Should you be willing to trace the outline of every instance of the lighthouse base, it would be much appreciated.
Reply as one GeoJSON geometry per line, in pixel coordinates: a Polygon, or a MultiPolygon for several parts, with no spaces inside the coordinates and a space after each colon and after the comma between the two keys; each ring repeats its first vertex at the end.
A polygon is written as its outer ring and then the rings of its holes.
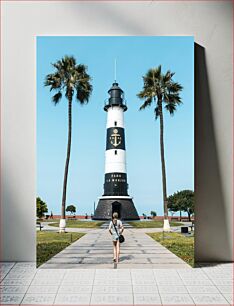
{"type": "Polygon", "coordinates": [[[139,220],[139,217],[136,209],[133,202],[132,198],[127,196],[123,197],[119,196],[113,197],[102,197],[100,198],[96,209],[93,218],[95,220],[111,220],[114,212],[117,212],[120,219],[123,220],[139,220]]]}

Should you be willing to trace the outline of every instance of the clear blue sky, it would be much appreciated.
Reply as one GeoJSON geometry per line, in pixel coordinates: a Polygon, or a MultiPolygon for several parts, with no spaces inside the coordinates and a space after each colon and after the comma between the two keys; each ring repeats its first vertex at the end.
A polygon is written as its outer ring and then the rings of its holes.
{"type": "Polygon", "coordinates": [[[139,214],[145,213],[149,214],[151,210],[157,211],[158,215],[162,215],[162,192],[160,150],[159,141],[159,122],[154,119],[153,107],[143,111],[139,111],[141,101],[135,96],[143,87],[142,76],[151,68],[161,64],[163,72],[169,69],[175,73],[174,80],[182,84],[184,88],[181,95],[183,103],[178,109],[173,118],[165,113],[165,149],[168,195],[178,190],[187,189],[194,189],[194,37],[72,37],[48,36],[46,37],[37,37],[37,194],[47,203],[49,212],[60,213],[63,180],[67,141],[67,100],[63,99],[56,107],[51,101],[52,93],[43,84],[46,75],[53,72],[52,64],[66,55],[74,55],[78,62],[88,66],[88,73],[92,76],[93,92],[88,105],[80,106],[75,100],[73,104],[73,125],[72,146],[67,193],[67,203],[76,205],[78,214],[93,213],[93,204],[103,194],[106,113],[103,109],[104,101],[108,96],[107,92],[114,80],[114,59],[117,58],[117,80],[120,86],[124,90],[129,110],[125,113],[125,127],[129,194],[134,197],[134,202],[139,214]]]}

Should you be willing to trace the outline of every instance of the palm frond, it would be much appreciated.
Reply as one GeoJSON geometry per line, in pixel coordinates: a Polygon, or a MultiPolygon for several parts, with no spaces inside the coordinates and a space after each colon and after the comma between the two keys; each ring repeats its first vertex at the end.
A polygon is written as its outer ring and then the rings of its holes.
{"type": "Polygon", "coordinates": [[[74,56],[65,56],[66,59],[69,64],[70,67],[75,67],[76,65],[76,60],[74,56]]]}
{"type": "Polygon", "coordinates": [[[174,115],[175,111],[176,111],[177,105],[175,103],[171,102],[167,104],[166,103],[165,108],[168,112],[169,110],[170,115],[174,115]]]}
{"type": "Polygon", "coordinates": [[[58,70],[56,71],[60,71],[62,68],[62,62],[63,61],[59,60],[57,62],[50,64],[56,69],[58,70]]]}
{"type": "Polygon", "coordinates": [[[148,70],[145,76],[143,76],[144,86],[145,87],[155,87],[159,85],[161,81],[162,77],[161,70],[161,65],[155,68],[152,68],[148,70]]]}
{"type": "Polygon", "coordinates": [[[59,77],[58,73],[53,73],[55,74],[50,74],[46,76],[44,83],[44,86],[50,86],[50,91],[55,89],[59,89],[61,86],[61,82],[62,84],[60,76],[59,77]]]}
{"type": "Polygon", "coordinates": [[[138,98],[143,99],[152,98],[156,96],[156,93],[154,87],[146,87],[148,88],[144,88],[141,92],[140,91],[137,95],[138,98]]]}
{"type": "Polygon", "coordinates": [[[149,98],[145,100],[143,104],[140,106],[139,110],[141,110],[145,109],[145,108],[150,106],[152,102],[153,98],[152,100],[152,97],[149,97],[149,98]]]}
{"type": "Polygon", "coordinates": [[[175,73],[172,73],[169,69],[162,77],[162,79],[164,83],[165,84],[166,84],[171,81],[172,78],[175,73]]]}
{"type": "Polygon", "coordinates": [[[178,92],[182,91],[183,87],[177,82],[170,82],[172,83],[168,84],[167,89],[170,93],[180,93],[178,92]]]}
{"type": "Polygon", "coordinates": [[[88,103],[90,97],[92,92],[93,88],[90,82],[89,83],[90,78],[87,74],[86,77],[78,82],[76,86],[76,96],[77,102],[78,100],[81,104],[85,104],[88,103]]]}
{"type": "Polygon", "coordinates": [[[165,94],[164,97],[164,102],[169,103],[181,104],[182,103],[181,98],[179,95],[180,94],[165,94]]]}
{"type": "Polygon", "coordinates": [[[62,59],[61,62],[62,63],[61,68],[62,68],[67,72],[68,72],[76,66],[76,61],[74,57],[72,56],[65,55],[62,59]]]}
{"type": "Polygon", "coordinates": [[[85,65],[81,64],[80,64],[75,67],[76,71],[78,74],[82,74],[86,73],[87,67],[85,65]]]}
{"type": "Polygon", "coordinates": [[[55,94],[52,98],[52,102],[56,105],[58,104],[62,97],[62,94],[59,90],[59,92],[55,94]]]}
{"type": "Polygon", "coordinates": [[[50,87],[50,91],[55,90],[59,92],[54,95],[52,99],[55,104],[57,104],[61,98],[60,94],[64,91],[66,97],[71,99],[76,90],[76,97],[78,101],[82,104],[87,103],[90,97],[92,91],[91,78],[87,73],[87,67],[82,64],[76,64],[76,59],[72,56],[65,55],[62,59],[51,65],[55,68],[55,73],[47,75],[45,79],[44,85],[50,87]]]}
{"type": "Polygon", "coordinates": [[[172,78],[176,74],[169,70],[163,75],[161,65],[157,66],[159,67],[149,69],[143,77],[143,82],[144,82],[142,91],[137,94],[137,97],[145,101],[140,108],[140,110],[144,109],[151,105],[152,101],[156,101],[156,107],[154,108],[155,120],[160,116],[160,112],[159,108],[158,103],[161,102],[165,103],[165,108],[172,116],[176,110],[177,106],[182,103],[181,99],[180,94],[183,88],[178,82],[174,82],[172,78]]]}
{"type": "Polygon", "coordinates": [[[162,77],[161,72],[161,65],[159,65],[159,66],[153,69],[153,73],[155,78],[160,79],[161,79],[161,75],[162,77]]]}
{"type": "Polygon", "coordinates": [[[155,116],[156,121],[160,115],[159,107],[157,105],[154,110],[155,116]]]}
{"type": "Polygon", "coordinates": [[[144,99],[146,94],[145,95],[145,91],[143,90],[137,94],[137,97],[141,99],[144,99]]]}

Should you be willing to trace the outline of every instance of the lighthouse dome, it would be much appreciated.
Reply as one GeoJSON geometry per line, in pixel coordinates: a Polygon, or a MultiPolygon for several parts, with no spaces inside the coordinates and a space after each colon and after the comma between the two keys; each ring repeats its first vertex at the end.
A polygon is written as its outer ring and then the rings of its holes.
{"type": "Polygon", "coordinates": [[[107,111],[109,107],[114,106],[118,106],[122,107],[125,112],[127,110],[127,106],[125,104],[124,97],[124,93],[122,89],[120,88],[118,83],[114,82],[108,92],[109,96],[110,96],[107,103],[105,105],[104,110],[107,111]]]}

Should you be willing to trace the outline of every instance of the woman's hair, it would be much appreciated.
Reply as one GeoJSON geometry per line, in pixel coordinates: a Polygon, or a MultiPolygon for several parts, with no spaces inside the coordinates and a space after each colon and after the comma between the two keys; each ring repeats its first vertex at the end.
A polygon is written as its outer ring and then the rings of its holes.
{"type": "Polygon", "coordinates": [[[118,219],[118,214],[119,213],[115,212],[113,214],[113,219],[118,219]]]}

